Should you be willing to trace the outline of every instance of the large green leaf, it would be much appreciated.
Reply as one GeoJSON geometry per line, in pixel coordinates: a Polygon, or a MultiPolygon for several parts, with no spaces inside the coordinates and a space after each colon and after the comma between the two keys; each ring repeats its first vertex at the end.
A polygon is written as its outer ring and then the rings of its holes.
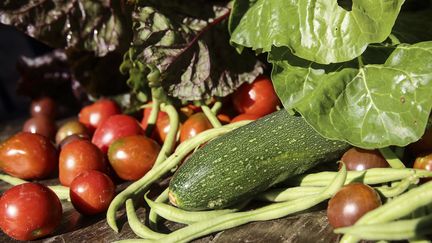
{"type": "Polygon", "coordinates": [[[432,105],[432,42],[423,42],[414,45],[402,44],[393,51],[384,64],[368,64],[357,68],[347,67],[343,64],[330,70],[328,66],[322,66],[303,60],[301,62],[292,57],[287,48],[276,48],[272,50],[269,60],[274,64],[272,78],[278,95],[287,109],[294,109],[301,113],[308,122],[323,136],[334,139],[343,140],[360,147],[369,148],[385,147],[391,145],[403,146],[416,140],[423,134],[432,105]]]}
{"type": "MultiPolygon", "coordinates": [[[[348,61],[360,55],[370,43],[380,43],[388,37],[394,24],[404,0],[353,0],[351,11],[346,10],[338,5],[337,0],[294,0],[290,1],[272,0],[257,0],[243,16],[232,34],[231,41],[235,44],[266,52],[270,51],[273,46],[290,48],[295,55],[301,58],[324,64],[348,61]]],[[[236,0],[235,5],[245,6],[254,0],[236,0]]],[[[238,11],[234,12],[239,15],[238,11]]]]}
{"type": "MultiPolygon", "coordinates": [[[[207,11],[203,11],[203,16],[197,16],[193,14],[181,13],[171,8],[156,8],[148,6],[137,7],[134,12],[133,19],[135,33],[132,46],[122,67],[128,67],[130,76],[129,83],[135,89],[146,89],[147,85],[146,75],[152,67],[156,67],[160,73],[161,86],[168,95],[185,101],[204,100],[216,96],[223,97],[231,93],[244,82],[252,82],[263,70],[264,65],[251,53],[245,52],[239,55],[231,45],[230,47],[226,20],[229,15],[229,10],[224,6],[212,5],[213,15],[209,16],[207,11]]],[[[204,4],[202,9],[208,9],[204,4]]],[[[208,2],[207,5],[215,3],[208,2]]]]}

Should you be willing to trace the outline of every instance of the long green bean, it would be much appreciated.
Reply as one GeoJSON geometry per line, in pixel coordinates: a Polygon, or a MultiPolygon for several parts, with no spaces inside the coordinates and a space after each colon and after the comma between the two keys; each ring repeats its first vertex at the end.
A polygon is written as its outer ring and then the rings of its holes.
{"type": "Polygon", "coordinates": [[[118,232],[118,229],[116,221],[116,212],[128,198],[134,197],[147,190],[149,186],[163,175],[168,172],[174,167],[189,153],[198,146],[215,137],[219,136],[248,123],[248,121],[240,122],[226,125],[220,128],[215,128],[207,130],[188,140],[178,146],[176,150],[165,162],[155,166],[140,179],[130,185],[116,196],[111,203],[107,211],[107,215],[106,216],[108,225],[115,231],[118,232]]]}
{"type": "Polygon", "coordinates": [[[208,120],[209,120],[213,127],[220,127],[222,126],[221,122],[220,122],[215,114],[216,113],[213,113],[209,107],[205,105],[202,105],[201,108],[206,116],[208,120]]]}
{"type": "Polygon", "coordinates": [[[303,197],[312,195],[317,194],[323,190],[323,187],[304,187],[303,186],[299,187],[283,188],[272,189],[268,191],[264,192],[259,195],[258,195],[257,199],[265,201],[274,202],[280,202],[298,199],[303,197]]]}
{"type": "Polygon", "coordinates": [[[146,136],[150,137],[156,123],[159,111],[159,106],[160,104],[158,100],[154,99],[152,105],[151,104],[152,109],[151,110],[150,115],[147,122],[148,125],[146,131],[146,136]]]}
{"type": "MultiPolygon", "coordinates": [[[[150,228],[155,229],[157,229],[158,214],[151,208],[150,207],[149,216],[149,222],[150,228]]],[[[168,195],[169,191],[169,188],[167,188],[155,199],[155,203],[156,202],[162,203],[168,201],[169,197],[168,195]]]]}
{"type": "Polygon", "coordinates": [[[417,184],[418,180],[417,178],[413,177],[408,177],[399,182],[393,186],[389,187],[375,187],[375,188],[380,194],[386,198],[391,198],[397,196],[401,194],[410,188],[413,184],[417,184]]]}
{"type": "Polygon", "coordinates": [[[169,118],[169,130],[165,140],[159,153],[154,166],[157,165],[166,160],[166,159],[173,151],[175,146],[179,124],[179,116],[177,111],[173,105],[169,105],[161,104],[161,110],[167,113],[169,118]]]}
{"type": "MultiPolygon", "coordinates": [[[[241,225],[254,221],[264,221],[283,217],[293,213],[305,210],[316,205],[329,198],[339,190],[343,185],[346,178],[346,167],[343,165],[340,171],[335,176],[332,181],[321,193],[299,199],[286,202],[272,204],[261,208],[249,211],[231,213],[214,218],[198,222],[173,232],[157,241],[166,243],[171,242],[187,242],[205,235],[241,225]]],[[[145,242],[153,242],[151,241],[142,241],[145,242]]]]}
{"type": "Polygon", "coordinates": [[[419,218],[406,220],[402,220],[386,223],[379,224],[361,225],[355,225],[353,226],[335,229],[334,233],[343,234],[349,234],[365,240],[398,240],[413,239],[419,236],[423,236],[431,233],[430,229],[432,225],[432,215],[421,217],[419,218]]]}
{"type": "Polygon", "coordinates": [[[140,221],[135,212],[135,208],[134,207],[133,202],[131,199],[127,199],[126,202],[126,211],[129,225],[132,231],[138,236],[143,238],[152,239],[158,239],[163,237],[167,234],[164,234],[153,231],[143,224],[140,221]]]}

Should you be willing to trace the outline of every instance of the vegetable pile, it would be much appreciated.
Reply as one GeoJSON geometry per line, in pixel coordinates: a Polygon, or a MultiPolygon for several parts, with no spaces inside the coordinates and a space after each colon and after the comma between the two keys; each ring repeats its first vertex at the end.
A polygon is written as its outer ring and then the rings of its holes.
{"type": "Polygon", "coordinates": [[[0,227],[8,236],[20,240],[32,240],[54,234],[62,216],[60,200],[70,200],[75,209],[83,215],[106,214],[106,222],[116,232],[120,231],[117,221],[120,212],[125,212],[131,230],[145,242],[188,242],[206,235],[255,221],[271,220],[325,205],[329,223],[337,234],[343,234],[341,242],[356,242],[360,240],[422,240],[431,235],[432,171],[432,131],[429,120],[432,103],[432,64],[431,1],[403,0],[350,1],[322,0],[290,1],[269,0],[197,1],[192,5],[186,1],[75,1],[3,1],[0,5],[0,22],[17,28],[56,49],[42,57],[22,59],[18,66],[21,76],[18,92],[31,97],[30,117],[23,125],[23,130],[0,143],[0,178],[14,186],[0,197],[0,227]],[[168,233],[157,228],[161,217],[185,226],[168,233]],[[77,117],[64,121],[54,120],[62,117],[59,106],[75,107],[77,117]],[[149,210],[146,220],[139,218],[135,209],[143,199],[149,210]],[[49,178],[58,178],[60,185],[46,186],[42,183],[49,178]],[[153,186],[165,179],[171,181],[159,192],[153,186]],[[22,223],[27,213],[33,213],[30,226],[22,223]],[[42,213],[38,216],[34,209],[35,203],[42,213]]]}

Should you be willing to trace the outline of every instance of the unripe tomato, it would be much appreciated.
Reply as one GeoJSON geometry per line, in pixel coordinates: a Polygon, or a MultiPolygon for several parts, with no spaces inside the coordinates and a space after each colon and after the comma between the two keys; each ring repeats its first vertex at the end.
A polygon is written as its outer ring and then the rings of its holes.
{"type": "Polygon", "coordinates": [[[60,200],[54,192],[46,186],[36,183],[26,183],[12,187],[6,191],[0,199],[0,228],[9,236],[18,240],[32,240],[43,237],[52,233],[60,225],[62,214],[62,206],[60,200]]]}
{"type": "Polygon", "coordinates": [[[180,142],[182,142],[186,140],[195,136],[203,131],[213,128],[213,126],[212,125],[203,112],[199,112],[192,115],[186,120],[182,126],[180,133],[180,142]]]}
{"type": "Polygon", "coordinates": [[[65,186],[69,186],[75,177],[82,172],[88,170],[93,170],[106,171],[106,164],[104,160],[104,156],[100,149],[89,141],[87,140],[79,140],[71,142],[63,147],[60,153],[59,164],[59,179],[61,184],[65,186]]]}
{"type": "Polygon", "coordinates": [[[5,172],[13,176],[23,179],[43,179],[53,174],[57,167],[57,152],[55,148],[48,138],[38,134],[34,134],[26,132],[20,132],[9,138],[0,145],[0,168],[5,172]]]}
{"type": "Polygon", "coordinates": [[[83,137],[89,136],[89,133],[86,126],[78,121],[76,120],[72,120],[65,123],[58,129],[55,140],[57,144],[60,144],[62,140],[63,140],[67,137],[75,134],[85,136],[83,137]]]}
{"type": "Polygon", "coordinates": [[[135,118],[127,115],[115,115],[110,117],[102,124],[97,128],[92,139],[92,142],[101,149],[103,153],[106,153],[108,149],[112,142],[119,138],[127,136],[143,134],[143,130],[140,125],[135,118]]]}
{"type": "Polygon", "coordinates": [[[53,140],[56,133],[57,128],[55,122],[50,118],[46,116],[38,115],[40,116],[33,117],[29,119],[24,123],[22,131],[26,132],[35,133],[39,134],[46,137],[51,140],[53,140]]]}
{"type": "Polygon", "coordinates": [[[125,180],[138,180],[150,170],[154,164],[160,150],[160,146],[153,140],[147,137],[139,135],[129,136],[118,139],[111,144],[108,151],[109,162],[116,173],[119,177],[125,180]]]}
{"type": "Polygon", "coordinates": [[[115,186],[110,178],[105,174],[99,171],[93,170],[88,170],[79,174],[72,182],[70,188],[70,195],[71,201],[75,209],[82,214],[87,215],[92,215],[100,213],[105,212],[108,208],[115,195],[115,186]]]}
{"type": "Polygon", "coordinates": [[[88,128],[90,133],[92,133],[106,120],[110,117],[117,114],[121,114],[121,111],[117,104],[113,101],[108,99],[101,99],[90,105],[83,107],[79,113],[78,118],[79,116],[79,122],[83,123],[88,128]]]}
{"type": "Polygon", "coordinates": [[[42,97],[37,99],[33,100],[30,106],[30,110],[31,116],[35,117],[38,116],[45,116],[54,119],[56,116],[57,111],[57,107],[56,103],[52,98],[48,97],[42,97]]]}
{"type": "Polygon", "coordinates": [[[327,211],[327,216],[330,224],[335,228],[350,226],[354,224],[359,218],[368,212],[380,206],[381,202],[380,198],[377,192],[371,187],[367,185],[360,183],[353,183],[345,186],[338,191],[329,201],[327,211]]]}
{"type": "Polygon", "coordinates": [[[265,115],[269,114],[275,111],[280,102],[273,87],[272,82],[270,79],[264,76],[259,76],[251,84],[247,83],[242,84],[234,93],[232,97],[234,106],[238,113],[242,113],[253,114],[257,115],[261,117],[265,115]]]}

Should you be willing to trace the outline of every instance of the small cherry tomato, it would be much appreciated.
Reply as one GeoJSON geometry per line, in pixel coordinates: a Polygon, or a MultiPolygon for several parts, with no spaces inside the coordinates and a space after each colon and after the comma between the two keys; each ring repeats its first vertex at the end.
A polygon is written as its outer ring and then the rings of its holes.
{"type": "Polygon", "coordinates": [[[186,120],[182,126],[180,133],[180,142],[182,142],[186,140],[195,136],[203,131],[213,128],[213,126],[212,125],[203,112],[199,112],[192,115],[186,120]]]}
{"type": "Polygon", "coordinates": [[[89,136],[89,134],[86,126],[78,121],[76,120],[72,120],[63,124],[58,130],[55,139],[57,144],[60,144],[61,141],[65,139],[65,138],[74,134],[78,134],[78,135],[82,134],[84,136],[89,136]]]}
{"type": "Polygon", "coordinates": [[[89,141],[85,140],[78,140],[70,143],[63,147],[60,153],[59,164],[59,179],[61,184],[65,186],[69,186],[74,178],[80,173],[87,170],[97,170],[105,172],[106,170],[106,165],[104,160],[104,156],[100,149],[89,141]]]}
{"type": "Polygon", "coordinates": [[[0,228],[9,236],[15,239],[24,241],[37,239],[53,233],[55,229],[59,226],[62,216],[62,206],[60,200],[54,192],[46,186],[36,183],[25,183],[13,187],[6,191],[0,199],[0,228]]]}
{"type": "Polygon", "coordinates": [[[88,170],[79,174],[72,182],[70,188],[70,195],[71,201],[75,209],[82,214],[87,215],[92,215],[100,213],[105,212],[108,208],[115,195],[115,186],[110,178],[105,174],[99,171],[93,170],[88,170]]]}
{"type": "Polygon", "coordinates": [[[388,163],[381,154],[378,150],[369,150],[353,147],[346,151],[342,156],[341,160],[345,163],[347,170],[352,171],[361,171],[372,168],[383,168],[390,167],[388,163]]]}
{"type": "Polygon", "coordinates": [[[31,116],[35,117],[38,116],[45,116],[54,119],[56,116],[57,111],[57,107],[56,103],[52,98],[48,97],[41,97],[41,98],[33,100],[30,106],[30,110],[31,116]]]}
{"type": "MultiPolygon", "coordinates": [[[[160,111],[159,111],[157,119],[151,135],[151,137],[161,144],[165,141],[167,135],[170,129],[170,122],[168,114],[164,112],[160,111]]],[[[141,123],[142,128],[145,130],[148,128],[148,119],[149,119],[152,108],[148,108],[144,109],[143,116],[141,123]]]]}
{"type": "Polygon", "coordinates": [[[274,90],[272,83],[270,79],[264,76],[258,76],[252,84],[246,83],[242,84],[234,93],[232,97],[234,106],[239,113],[256,114],[254,115],[263,116],[269,114],[275,111],[280,102],[274,90]]]}
{"type": "Polygon", "coordinates": [[[92,133],[106,120],[110,117],[117,114],[121,114],[121,111],[117,104],[113,101],[108,99],[101,99],[90,105],[83,107],[79,113],[78,118],[79,116],[79,121],[87,127],[90,133],[92,133]]]}
{"type": "Polygon", "coordinates": [[[110,117],[96,129],[92,139],[92,142],[101,149],[103,153],[107,153],[108,148],[113,141],[122,137],[134,135],[138,135],[143,134],[143,130],[140,125],[135,118],[127,115],[115,115],[110,117]]]}
{"type": "Polygon", "coordinates": [[[90,139],[88,135],[80,134],[75,134],[68,136],[61,141],[58,145],[58,147],[60,150],[65,146],[70,143],[77,140],[86,140],[90,141],[90,139]]]}
{"type": "Polygon", "coordinates": [[[160,150],[159,144],[147,137],[139,135],[120,138],[113,142],[109,148],[108,153],[109,162],[116,173],[121,179],[128,180],[138,180],[150,170],[154,164],[160,150]]]}
{"type": "MultiPolygon", "coordinates": [[[[428,153],[420,155],[415,159],[413,167],[415,169],[420,169],[425,170],[432,171],[432,153],[428,153]]],[[[421,182],[431,181],[431,178],[420,178],[421,182]]]]}
{"type": "Polygon", "coordinates": [[[245,120],[256,120],[260,118],[261,116],[253,114],[246,114],[242,113],[244,114],[240,114],[232,119],[231,122],[232,123],[245,120]]]}
{"type": "Polygon", "coordinates": [[[327,216],[330,224],[335,228],[350,226],[354,224],[359,218],[368,212],[380,206],[381,202],[380,198],[377,192],[371,187],[367,185],[360,183],[353,183],[345,186],[338,191],[329,201],[327,209],[327,216]]]}
{"type": "Polygon", "coordinates": [[[0,146],[0,168],[5,172],[13,176],[23,179],[42,179],[51,175],[56,171],[57,165],[57,151],[51,142],[45,137],[41,135],[24,132],[19,132],[5,141],[0,146]]]}
{"type": "Polygon", "coordinates": [[[35,133],[39,134],[46,137],[51,140],[53,140],[56,133],[57,128],[55,122],[50,118],[46,116],[38,115],[40,116],[33,117],[29,119],[24,123],[22,131],[26,132],[35,133]]]}

